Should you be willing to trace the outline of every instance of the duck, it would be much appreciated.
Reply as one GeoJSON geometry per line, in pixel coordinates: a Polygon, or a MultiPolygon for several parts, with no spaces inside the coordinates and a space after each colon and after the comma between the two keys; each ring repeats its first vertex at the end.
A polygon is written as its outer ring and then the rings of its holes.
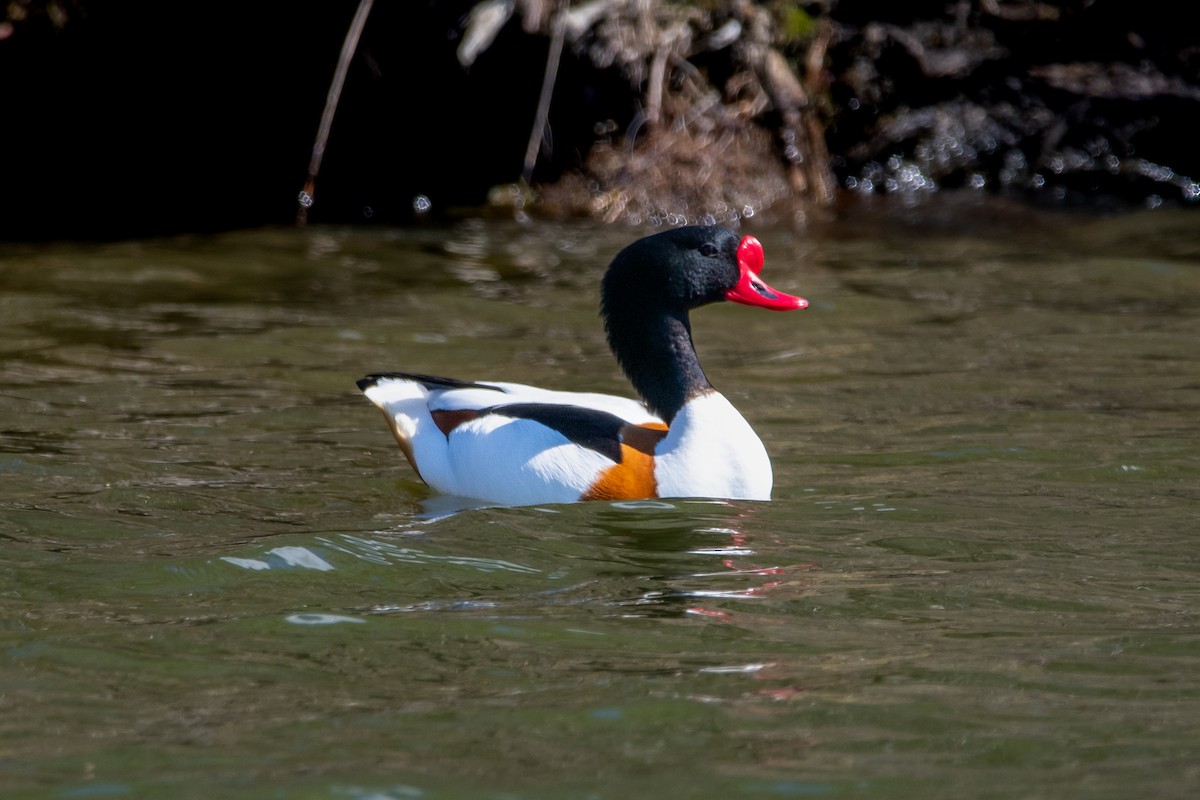
{"type": "Polygon", "coordinates": [[[418,373],[376,371],[356,381],[359,388],[382,413],[403,454],[419,478],[438,493],[506,506],[677,498],[769,500],[774,486],[771,462],[762,441],[735,407],[713,387],[700,365],[691,331],[690,312],[707,304],[726,301],[774,311],[806,309],[806,299],[774,289],[760,278],[765,256],[760,241],[719,226],[683,226],[646,236],[619,251],[601,281],[600,313],[612,352],[640,399],[599,393],[556,390],[503,381],[463,380],[418,373]]]}

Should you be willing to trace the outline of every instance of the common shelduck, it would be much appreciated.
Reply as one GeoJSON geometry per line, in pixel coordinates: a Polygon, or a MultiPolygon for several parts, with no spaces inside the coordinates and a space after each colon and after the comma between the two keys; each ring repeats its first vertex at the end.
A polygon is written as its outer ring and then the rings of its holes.
{"type": "Polygon", "coordinates": [[[677,497],[769,499],[773,482],[771,463],[762,442],[732,404],[713,388],[700,367],[691,336],[689,310],[721,299],[778,311],[804,309],[808,301],[773,289],[758,277],[764,262],[762,245],[752,236],[740,238],[726,227],[694,226],[673,229],[635,241],[616,256],[602,281],[601,311],[611,349],[643,402],[605,394],[555,391],[507,382],[471,382],[419,374],[389,372],[370,374],[356,382],[368,399],[382,411],[404,454],[421,479],[441,493],[508,505],[677,497]]]}

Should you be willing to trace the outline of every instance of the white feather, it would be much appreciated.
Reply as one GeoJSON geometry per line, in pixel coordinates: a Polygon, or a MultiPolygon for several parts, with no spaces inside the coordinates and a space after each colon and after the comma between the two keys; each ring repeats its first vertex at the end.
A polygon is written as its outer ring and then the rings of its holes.
{"type": "Polygon", "coordinates": [[[604,398],[602,409],[616,414],[619,409],[631,421],[655,419],[638,403],[613,396],[549,391],[513,384],[503,384],[504,394],[484,389],[427,389],[421,384],[403,379],[381,378],[363,393],[392,419],[396,431],[411,444],[413,459],[423,480],[439,492],[513,505],[576,502],[602,471],[613,464],[606,456],[575,444],[553,429],[532,420],[487,414],[456,426],[447,437],[435,424],[429,409],[459,410],[527,402],[567,404],[568,398],[604,398]],[[486,402],[471,405],[465,401],[473,397],[486,402]]]}
{"type": "MultiPolygon", "coordinates": [[[[414,460],[423,480],[439,492],[510,505],[575,502],[588,490],[601,473],[613,464],[606,456],[573,443],[557,431],[533,420],[487,414],[460,424],[447,437],[435,424],[429,410],[466,410],[515,403],[550,403],[581,406],[607,411],[635,424],[658,421],[640,402],[605,394],[562,392],[509,383],[488,383],[504,392],[475,388],[430,390],[410,380],[382,378],[364,391],[367,397],[391,418],[398,435],[410,441],[414,460]]],[[[762,442],[739,412],[720,393],[712,392],[687,402],[674,419],[668,433],[655,450],[655,475],[659,497],[712,497],[769,500],[773,483],[771,463],[762,442]]]]}
{"type": "Polygon", "coordinates": [[[662,421],[648,410],[642,402],[633,399],[601,393],[556,391],[522,384],[503,382],[477,382],[481,385],[495,387],[502,392],[475,388],[434,389],[430,392],[429,407],[440,410],[459,410],[488,408],[509,403],[534,403],[577,406],[611,413],[633,424],[662,421]]]}
{"type": "Polygon", "coordinates": [[[688,401],[673,420],[668,434],[655,450],[655,473],[659,497],[717,497],[735,499],[769,500],[773,484],[772,467],[764,446],[749,424],[723,395],[713,392],[688,401]]]}

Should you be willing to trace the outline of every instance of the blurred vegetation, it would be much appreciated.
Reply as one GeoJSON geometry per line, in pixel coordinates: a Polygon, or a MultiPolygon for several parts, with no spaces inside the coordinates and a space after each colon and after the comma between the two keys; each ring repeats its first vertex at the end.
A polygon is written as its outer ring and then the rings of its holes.
{"type": "MultiPolygon", "coordinates": [[[[1084,206],[1195,205],[1200,199],[1200,154],[1191,132],[1200,109],[1200,46],[1172,4],[1126,0],[707,0],[689,3],[652,0],[429,0],[374,4],[353,58],[316,185],[312,221],[396,222],[465,205],[500,203],[609,220],[732,220],[755,213],[793,222],[844,197],[888,195],[911,201],[948,188],[1084,206]]],[[[272,0],[214,11],[210,3],[86,0],[9,0],[0,17],[0,74],[14,76],[0,148],[13,167],[0,187],[0,236],[117,234],[121,230],[235,226],[291,219],[321,110],[356,0],[302,5],[272,0]],[[100,187],[104,202],[82,202],[100,187]]]]}
{"type": "Polygon", "coordinates": [[[54,29],[62,29],[78,11],[79,5],[78,0],[8,0],[0,14],[0,40],[7,38],[15,33],[19,27],[28,24],[36,25],[44,24],[54,29]]]}

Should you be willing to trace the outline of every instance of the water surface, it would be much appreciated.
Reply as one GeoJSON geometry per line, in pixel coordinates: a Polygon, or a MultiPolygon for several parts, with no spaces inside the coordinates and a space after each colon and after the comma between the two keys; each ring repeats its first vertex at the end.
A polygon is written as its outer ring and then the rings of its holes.
{"type": "Polygon", "coordinates": [[[16,797],[522,798],[735,797],[1191,797],[1200,785],[1200,230],[1195,215],[1160,212],[1115,218],[931,215],[919,210],[898,221],[867,215],[802,231],[754,230],[767,249],[766,279],[812,301],[804,313],[779,316],[734,306],[697,311],[692,320],[706,372],[761,432],[776,465],[773,503],[689,500],[458,511],[416,482],[379,417],[353,386],[360,374],[389,368],[626,393],[595,314],[597,282],[608,257],[643,230],[469,220],[440,228],[267,230],[149,242],[0,247],[0,794],[16,797]]]}

